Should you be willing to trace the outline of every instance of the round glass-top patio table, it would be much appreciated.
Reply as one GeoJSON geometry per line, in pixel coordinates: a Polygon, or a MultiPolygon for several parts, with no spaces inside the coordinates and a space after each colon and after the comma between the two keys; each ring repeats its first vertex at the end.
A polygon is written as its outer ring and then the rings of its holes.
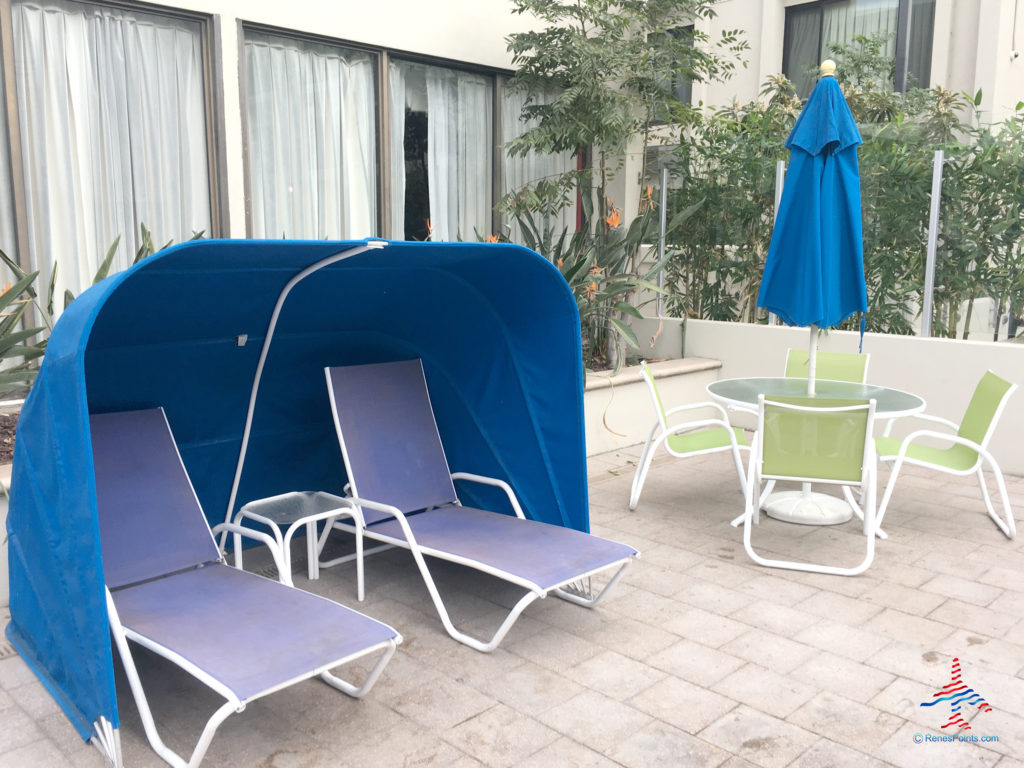
{"type": "MultiPolygon", "coordinates": [[[[783,377],[751,377],[719,380],[709,383],[706,388],[710,396],[720,403],[740,409],[756,412],[759,395],[793,397],[807,397],[807,379],[783,377]]],[[[876,417],[888,419],[910,415],[923,411],[925,407],[924,399],[911,393],[880,385],[818,379],[815,383],[815,398],[874,399],[876,403],[876,417]]]]}
{"type": "MultiPolygon", "coordinates": [[[[805,484],[801,491],[785,491],[771,494],[763,502],[762,507],[768,515],[777,519],[803,524],[819,525],[845,523],[852,515],[852,510],[844,500],[830,495],[810,492],[810,484],[805,484]]],[[[876,418],[890,419],[911,415],[925,410],[925,401],[922,397],[897,389],[871,384],[817,379],[815,383],[815,394],[809,397],[823,399],[838,398],[876,401],[876,418]]],[[[782,377],[752,377],[719,380],[709,383],[705,389],[713,399],[733,409],[757,413],[758,395],[788,397],[807,397],[807,379],[782,377]]]]}

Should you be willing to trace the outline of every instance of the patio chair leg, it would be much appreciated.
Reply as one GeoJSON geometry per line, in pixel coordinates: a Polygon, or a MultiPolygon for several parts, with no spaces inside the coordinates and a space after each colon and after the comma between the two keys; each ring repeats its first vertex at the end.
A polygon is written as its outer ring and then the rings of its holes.
{"type": "Polygon", "coordinates": [[[1015,524],[1003,476],[998,465],[990,455],[983,456],[989,462],[996,480],[998,490],[1005,512],[1006,518],[1005,522],[998,514],[994,508],[983,473],[983,464],[978,468],[977,475],[989,516],[1001,531],[1009,538],[1015,538],[1015,524]]]}
{"type": "Polygon", "coordinates": [[[634,476],[630,493],[629,504],[629,510],[635,510],[654,455],[654,442],[651,434],[645,444],[634,476]]]}
{"type": "Polygon", "coordinates": [[[901,454],[892,465],[891,472],[881,501],[877,508],[875,519],[875,529],[877,538],[888,539],[887,534],[881,529],[881,523],[887,510],[888,505],[898,476],[903,464],[903,457],[901,454]]]}

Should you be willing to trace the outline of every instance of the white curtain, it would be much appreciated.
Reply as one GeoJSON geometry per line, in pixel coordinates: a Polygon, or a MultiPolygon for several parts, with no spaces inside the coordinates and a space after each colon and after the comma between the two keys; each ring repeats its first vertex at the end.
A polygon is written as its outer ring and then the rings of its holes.
{"type": "Polygon", "coordinates": [[[158,247],[169,240],[187,240],[195,230],[210,233],[211,223],[204,86],[200,26],[196,23],[111,8],[54,0],[13,5],[15,72],[24,163],[31,268],[41,270],[40,281],[44,286],[58,261],[58,296],[67,288],[77,293],[89,285],[111,242],[120,234],[121,244],[112,269],[128,267],[139,244],[141,223],[150,229],[158,247]]]}
{"type": "Polygon", "coordinates": [[[391,217],[391,239],[402,241],[405,237],[405,199],[406,177],[404,146],[406,93],[406,83],[403,66],[395,62],[389,62],[390,155],[391,161],[390,179],[391,217]]]}
{"type": "MultiPolygon", "coordinates": [[[[0,138],[4,139],[0,145],[0,247],[10,258],[15,258],[15,222],[12,189],[12,174],[10,166],[9,147],[5,129],[0,126],[0,138]]],[[[13,277],[12,273],[4,266],[0,266],[0,278],[5,286],[13,277]]]]}
{"type": "Polygon", "coordinates": [[[898,20],[898,0],[849,0],[844,3],[827,4],[823,6],[823,21],[821,43],[822,47],[821,56],[826,57],[829,43],[850,44],[856,35],[873,36],[883,31],[891,35],[884,53],[890,57],[895,55],[895,37],[898,20]]]}
{"type": "Polygon", "coordinates": [[[377,235],[374,59],[369,55],[333,47],[248,32],[245,43],[250,170],[253,232],[256,237],[323,238],[363,238],[377,235]]]}
{"type": "MultiPolygon", "coordinates": [[[[524,155],[510,156],[503,145],[536,125],[538,121],[523,119],[522,112],[527,97],[522,91],[506,88],[502,91],[501,134],[503,142],[502,153],[502,194],[507,195],[521,190],[539,181],[556,177],[571,170],[574,166],[574,160],[571,152],[547,154],[531,151],[524,155]]],[[[545,216],[539,224],[552,227],[557,234],[567,228],[571,233],[575,228],[575,204],[570,202],[553,216],[545,216]]],[[[509,239],[514,242],[521,242],[521,234],[518,221],[508,216],[505,223],[509,233],[509,239]]]]}
{"type": "MultiPolygon", "coordinates": [[[[472,240],[491,234],[491,159],[493,144],[492,111],[492,79],[486,76],[418,64],[397,63],[392,70],[392,143],[396,147],[396,137],[404,135],[404,125],[400,129],[395,117],[406,108],[427,113],[427,172],[430,220],[432,229],[431,239],[437,241],[472,240]],[[400,110],[395,102],[398,95],[394,87],[396,68],[400,73],[403,101],[400,110]],[[424,82],[423,93],[418,93],[414,83],[424,82]]],[[[393,174],[394,194],[405,194],[404,178],[399,188],[393,174]]],[[[397,159],[393,149],[392,167],[397,159]]]]}

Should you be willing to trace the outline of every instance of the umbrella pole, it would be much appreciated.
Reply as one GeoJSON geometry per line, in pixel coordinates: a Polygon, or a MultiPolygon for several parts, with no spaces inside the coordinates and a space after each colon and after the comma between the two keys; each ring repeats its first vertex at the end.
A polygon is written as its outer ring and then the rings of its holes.
{"type": "Polygon", "coordinates": [[[807,392],[808,396],[815,396],[816,370],[817,340],[819,330],[817,325],[810,325],[809,348],[808,379],[807,392]]]}

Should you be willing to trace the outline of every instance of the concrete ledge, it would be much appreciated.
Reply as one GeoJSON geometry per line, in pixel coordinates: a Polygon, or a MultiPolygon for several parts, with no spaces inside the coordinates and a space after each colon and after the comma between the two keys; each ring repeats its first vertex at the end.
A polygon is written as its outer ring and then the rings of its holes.
{"type": "MultiPolygon", "coordinates": [[[[640,366],[630,366],[613,375],[609,373],[591,373],[586,376],[584,400],[586,439],[586,450],[588,456],[642,443],[657,418],[647,386],[640,374],[640,366]]],[[[707,401],[706,385],[719,378],[720,360],[693,357],[648,363],[658,383],[659,392],[666,406],[707,401]]]]}

